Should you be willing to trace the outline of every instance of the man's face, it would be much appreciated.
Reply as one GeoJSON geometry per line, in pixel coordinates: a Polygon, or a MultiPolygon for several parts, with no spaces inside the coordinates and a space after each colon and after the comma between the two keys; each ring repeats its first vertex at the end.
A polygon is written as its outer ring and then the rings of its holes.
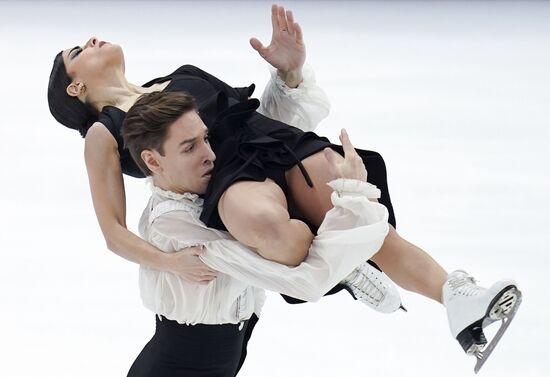
{"type": "Polygon", "coordinates": [[[182,115],[169,127],[168,134],[163,146],[164,156],[157,155],[160,168],[154,175],[161,177],[163,188],[178,193],[188,192],[198,194],[204,194],[209,182],[216,157],[210,146],[208,139],[208,129],[195,111],[189,111],[182,115]]]}

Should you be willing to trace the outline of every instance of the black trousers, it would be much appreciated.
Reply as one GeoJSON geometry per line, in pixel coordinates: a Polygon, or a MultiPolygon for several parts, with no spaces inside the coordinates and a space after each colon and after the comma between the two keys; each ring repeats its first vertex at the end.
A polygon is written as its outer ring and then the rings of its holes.
{"type": "Polygon", "coordinates": [[[156,330],[154,335],[141,352],[131,367],[127,377],[235,377],[245,360],[247,344],[258,318],[254,315],[249,319],[241,324],[205,325],[183,325],[163,317],[161,321],[156,315],[156,330]]]}

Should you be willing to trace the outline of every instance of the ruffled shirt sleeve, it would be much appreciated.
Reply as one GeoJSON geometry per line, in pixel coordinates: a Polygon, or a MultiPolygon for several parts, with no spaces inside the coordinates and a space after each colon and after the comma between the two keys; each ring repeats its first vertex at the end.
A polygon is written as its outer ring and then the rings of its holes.
{"type": "Polygon", "coordinates": [[[310,248],[308,257],[298,266],[291,267],[266,260],[236,241],[228,239],[205,242],[206,250],[200,257],[208,266],[251,285],[289,295],[296,298],[308,301],[316,301],[337,284],[355,268],[376,253],[380,248],[388,231],[388,211],[382,204],[368,200],[379,196],[379,190],[369,183],[355,180],[339,179],[328,183],[334,190],[331,199],[334,206],[327,214],[310,248]]]}
{"type": "Polygon", "coordinates": [[[270,118],[275,119],[306,131],[314,131],[322,119],[328,116],[330,109],[330,102],[324,91],[316,84],[315,75],[313,69],[306,65],[303,70],[303,82],[296,88],[289,88],[279,76],[274,68],[270,67],[271,73],[271,78],[266,87],[261,97],[261,103],[258,112],[270,118]]]}
{"type": "MultiPolygon", "coordinates": [[[[334,189],[331,199],[334,206],[326,215],[310,248],[308,257],[298,266],[290,267],[264,259],[231,237],[229,233],[206,227],[199,219],[202,203],[200,198],[174,194],[169,196],[157,190],[142,217],[140,231],[146,239],[166,252],[174,252],[183,248],[200,244],[205,245],[207,250],[199,256],[208,266],[222,273],[215,281],[206,286],[186,286],[180,281],[174,282],[169,298],[175,295],[202,295],[209,291],[228,308],[226,317],[230,318],[236,299],[246,287],[252,286],[282,293],[307,301],[316,301],[351,272],[355,268],[369,258],[379,250],[388,231],[388,211],[383,205],[368,199],[380,197],[379,189],[369,183],[355,180],[338,179],[328,184],[334,189]],[[160,197],[164,198],[160,203],[154,204],[160,197]]],[[[149,304],[157,314],[166,305],[158,291],[158,284],[151,281],[159,278],[155,275],[154,279],[144,280],[141,290],[161,303],[149,304]]],[[[192,307],[188,307],[176,316],[185,322],[208,323],[215,322],[211,317],[208,322],[200,315],[191,315],[192,307]]],[[[258,313],[264,299],[259,299],[254,310],[258,313]]]]}

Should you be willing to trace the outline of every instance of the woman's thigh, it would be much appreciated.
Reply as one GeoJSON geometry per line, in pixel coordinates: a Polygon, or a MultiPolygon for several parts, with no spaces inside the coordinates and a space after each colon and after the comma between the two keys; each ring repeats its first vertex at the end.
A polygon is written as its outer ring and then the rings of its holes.
{"type": "MultiPolygon", "coordinates": [[[[313,183],[313,187],[308,186],[298,166],[295,166],[286,172],[286,177],[289,190],[289,195],[292,205],[308,222],[317,227],[321,224],[327,211],[333,207],[330,197],[333,190],[326,184],[335,178],[329,172],[327,168],[328,163],[322,150],[302,160],[303,165],[307,171],[313,183]]],[[[344,159],[339,154],[337,158],[344,159]]]]}
{"type": "Polygon", "coordinates": [[[256,248],[260,246],[260,239],[268,228],[278,221],[284,221],[289,219],[287,202],[283,191],[276,183],[269,179],[262,182],[250,181],[240,181],[233,184],[227,189],[221,197],[218,204],[218,210],[222,221],[230,233],[241,242],[250,247],[256,248]]]}

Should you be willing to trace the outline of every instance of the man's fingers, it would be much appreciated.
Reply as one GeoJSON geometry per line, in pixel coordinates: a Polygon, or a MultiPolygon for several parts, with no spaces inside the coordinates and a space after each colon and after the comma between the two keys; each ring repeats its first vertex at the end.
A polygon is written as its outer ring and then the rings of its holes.
{"type": "Polygon", "coordinates": [[[278,14],[277,12],[279,27],[281,32],[282,31],[287,32],[288,30],[288,26],[286,17],[285,8],[281,6],[278,9],[278,14]]]}
{"type": "Polygon", "coordinates": [[[341,131],[340,138],[344,152],[345,158],[350,157],[356,154],[356,152],[349,138],[349,136],[346,130],[342,129],[341,131]]]}
{"type": "Polygon", "coordinates": [[[279,26],[278,15],[278,6],[275,4],[273,4],[272,7],[272,12],[271,16],[272,22],[272,32],[274,35],[279,32],[280,28],[279,26]]]}
{"type": "Polygon", "coordinates": [[[294,23],[293,28],[295,32],[295,36],[296,40],[297,41],[301,43],[303,42],[303,35],[302,30],[299,24],[298,23],[294,23]]]}
{"type": "Polygon", "coordinates": [[[295,34],[294,25],[295,23],[292,11],[290,10],[286,10],[286,17],[287,21],[288,31],[290,35],[294,35],[295,34]]]}
{"type": "Polygon", "coordinates": [[[251,37],[249,41],[252,48],[258,52],[261,56],[264,56],[264,50],[265,48],[261,41],[254,37],[251,37]]]}
{"type": "Polygon", "coordinates": [[[334,154],[335,153],[332,149],[328,148],[325,148],[324,151],[325,158],[326,158],[330,165],[335,166],[336,164],[336,158],[334,154]]]}

